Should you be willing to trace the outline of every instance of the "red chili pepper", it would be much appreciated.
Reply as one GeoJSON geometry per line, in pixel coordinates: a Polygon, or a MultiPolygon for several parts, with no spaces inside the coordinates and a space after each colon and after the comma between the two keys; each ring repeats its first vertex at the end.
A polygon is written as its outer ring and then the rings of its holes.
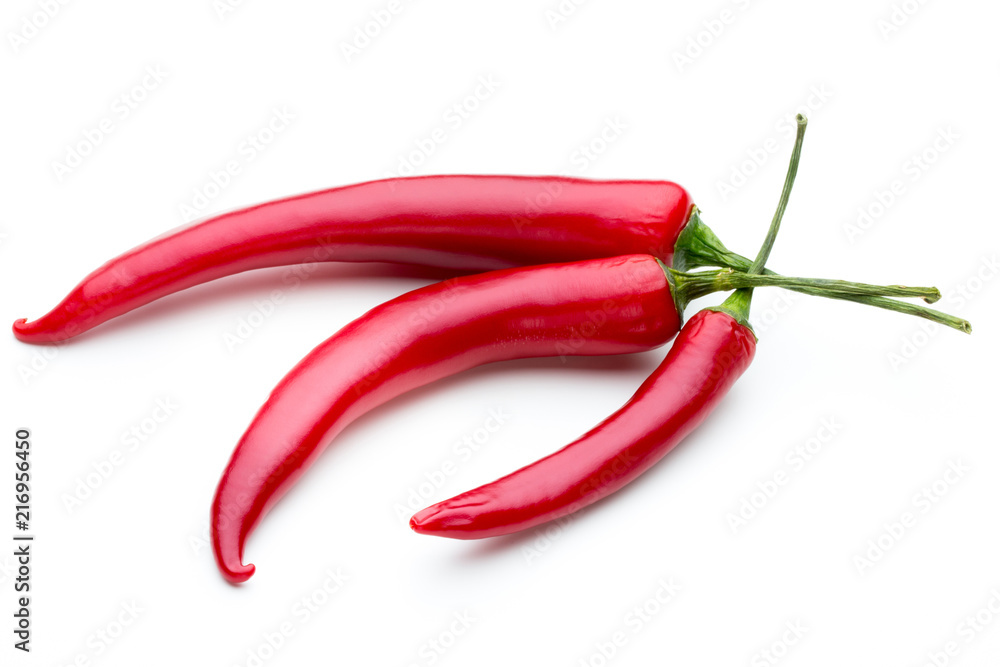
{"type": "MultiPolygon", "coordinates": [[[[718,266],[746,270],[750,260],[728,250],[700,219],[686,191],[675,183],[652,181],[597,181],[556,177],[492,176],[430,176],[369,182],[279,200],[220,215],[170,232],[115,258],[89,275],[49,313],[31,323],[21,318],[13,323],[14,336],[27,343],[50,343],[68,339],[159,298],[211,280],[253,269],[303,263],[334,261],[389,261],[430,266],[468,272],[647,252],[682,270],[703,266],[718,266]]],[[[837,297],[918,315],[952,326],[943,314],[886,299],[845,294],[837,297]]],[[[805,286],[790,288],[809,294],[826,294],[805,286]]]]}
{"type": "Polygon", "coordinates": [[[161,236],[110,261],[89,275],[49,313],[34,321],[17,320],[12,327],[17,339],[39,344],[67,339],[159,298],[205,282],[252,269],[321,261],[398,262],[474,272],[512,267],[642,253],[653,254],[670,265],[679,236],[693,211],[688,193],[675,183],[652,181],[598,181],[555,177],[491,176],[430,176],[370,182],[292,197],[218,215],[161,236]]]}
{"type": "Polygon", "coordinates": [[[417,533],[463,539],[492,537],[519,531],[570,514],[619,490],[656,463],[704,420],[752,361],[757,343],[751,330],[726,313],[702,309],[682,329],[665,359],[623,407],[582,437],[558,451],[500,479],[424,509],[413,516],[410,525],[417,533]]]}
{"type": "Polygon", "coordinates": [[[406,391],[481,364],[507,359],[564,355],[604,355],[653,349],[675,336],[680,324],[667,278],[656,258],[635,254],[631,256],[508,270],[459,278],[412,291],[373,309],[314,349],[276,386],[240,441],[222,477],[212,507],[213,546],[220,569],[230,582],[242,582],[252,575],[254,567],[241,562],[248,533],[342,428],[365,412],[406,391]]]}

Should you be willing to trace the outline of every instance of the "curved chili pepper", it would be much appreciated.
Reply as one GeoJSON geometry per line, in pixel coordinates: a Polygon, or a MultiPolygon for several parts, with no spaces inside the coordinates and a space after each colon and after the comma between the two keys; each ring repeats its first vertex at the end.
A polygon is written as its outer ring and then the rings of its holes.
{"type": "Polygon", "coordinates": [[[704,420],[752,361],[757,343],[752,331],[725,312],[701,310],[683,328],[663,361],[622,408],[576,441],[546,457],[500,479],[424,509],[413,516],[409,524],[417,533],[463,539],[492,537],[519,531],[570,514],[619,490],[656,463],[704,420]]]}
{"type": "Polygon", "coordinates": [[[474,272],[521,266],[648,252],[671,264],[678,237],[693,211],[688,193],[676,183],[657,181],[601,181],[556,177],[454,175],[405,178],[369,182],[291,197],[222,214],[172,231],[124,253],[91,273],[50,312],[32,323],[20,318],[12,327],[18,340],[37,343],[62,341],[157,299],[215,279],[253,269],[319,261],[398,262],[474,272]]]}
{"type": "Polygon", "coordinates": [[[213,547],[221,572],[231,583],[245,581],[255,568],[241,563],[245,541],[253,527],[315,459],[337,433],[363,413],[408,390],[481,364],[507,359],[565,355],[601,355],[642,351],[660,346],[675,335],[681,323],[664,270],[653,256],[630,256],[517,269],[467,276],[415,290],[375,308],[315,348],[276,386],[237,445],[217,489],[211,515],[213,547]]]}

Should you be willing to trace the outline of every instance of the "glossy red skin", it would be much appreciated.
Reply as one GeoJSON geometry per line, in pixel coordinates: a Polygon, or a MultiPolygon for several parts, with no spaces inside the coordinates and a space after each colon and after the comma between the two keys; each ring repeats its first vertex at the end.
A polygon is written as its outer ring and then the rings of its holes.
{"type": "Polygon", "coordinates": [[[750,364],[757,346],[753,332],[726,313],[704,310],[694,315],[681,331],[664,360],[623,407],[592,430],[564,448],[505,477],[422,510],[411,519],[411,527],[418,533],[463,539],[477,539],[514,533],[568,515],[612,494],[650,468],[703,421],[750,364]]]}
{"type": "Polygon", "coordinates": [[[396,262],[472,272],[637,253],[653,254],[670,265],[677,237],[687,222],[691,207],[689,193],[674,183],[658,181],[599,181],[553,177],[453,175],[406,178],[369,182],[296,196],[218,215],[172,231],[114,258],[89,275],[49,313],[32,322],[19,319],[12,325],[16,338],[28,343],[49,343],[67,339],[166,295],[216,279],[252,269],[321,261],[396,262]]]}
{"type": "Polygon", "coordinates": [[[602,355],[643,351],[662,345],[676,334],[680,324],[665,275],[652,255],[629,256],[515,269],[461,277],[410,292],[377,307],[320,344],[281,380],[254,418],[234,452],[217,489],[211,516],[213,547],[222,573],[233,584],[250,578],[255,568],[241,562],[246,538],[257,523],[343,428],[362,414],[404,392],[479,365],[507,359],[568,355],[602,355]]]}

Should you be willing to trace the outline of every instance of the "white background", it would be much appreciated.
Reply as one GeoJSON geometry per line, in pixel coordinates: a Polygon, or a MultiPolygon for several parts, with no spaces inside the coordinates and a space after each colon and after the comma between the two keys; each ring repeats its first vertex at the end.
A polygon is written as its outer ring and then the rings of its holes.
{"type": "Polygon", "coordinates": [[[416,536],[395,509],[448,459],[458,466],[425,505],[486,482],[565,444],[622,404],[664,355],[662,350],[626,358],[514,362],[475,370],[390,403],[349,428],[260,526],[246,550],[258,573],[242,588],[225,584],[204,541],[212,492],[233,446],[274,383],[313,346],[372,306],[434,279],[423,271],[382,266],[322,266],[232,350],[225,341],[288,272],[280,268],[228,278],[165,299],[59,347],[31,347],[3,335],[1,540],[12,545],[14,428],[33,431],[33,652],[13,650],[12,546],[0,548],[2,664],[418,665],[774,664],[765,649],[783,665],[927,664],[986,665],[1000,660],[1000,537],[996,398],[997,276],[997,3],[908,1],[895,15],[893,2],[587,2],[556,21],[557,2],[407,2],[350,60],[343,49],[387,2],[245,2],[222,12],[211,0],[150,4],[107,0],[62,5],[10,0],[3,9],[0,246],[1,322],[41,316],[85,274],[112,256],[184,222],[183,212],[229,159],[240,160],[241,172],[200,210],[201,215],[319,188],[383,177],[416,160],[415,173],[565,173],[590,177],[672,179],[688,188],[719,236],[744,255],[756,252],[777,199],[792,141],[790,116],[805,109],[811,121],[795,192],[769,266],[786,274],[941,286],[943,309],[973,321],[972,337],[874,309],[758,290],[753,313],[761,338],[755,363],[708,422],[642,479],[563,527],[478,543],[416,536]],[[453,445],[482,426],[494,408],[510,417],[470,461],[459,458],[453,445]],[[737,531],[727,518],[779,471],[789,477],[737,531]],[[117,449],[125,461],[84,500],[68,509],[65,499],[117,449]],[[240,145],[267,125],[276,108],[295,117],[252,161],[240,145]],[[113,130],[68,174],[54,167],[107,117],[113,130]],[[306,619],[294,609],[339,569],[349,579],[306,619]],[[149,426],[158,399],[178,406],[133,452],[121,440],[131,428],[149,426]],[[820,434],[826,419],[836,432],[801,469],[786,455],[820,434]],[[930,505],[914,500],[954,463],[968,469],[930,505]],[[147,67],[165,72],[123,119],[116,99],[143,84],[147,67]],[[142,609],[109,646],[96,633],[116,628],[124,604],[142,609]],[[447,138],[426,157],[412,151],[439,126],[447,138]],[[898,178],[905,191],[881,211],[878,196],[898,178]],[[264,642],[285,623],[295,631],[274,652],[264,642]],[[917,522],[894,539],[884,533],[908,511],[917,522]],[[663,580],[680,587],[669,603],[655,600],[663,580]],[[456,103],[477,107],[459,124],[449,112],[456,103]],[[860,208],[879,212],[864,230],[856,226],[860,208]],[[881,538],[877,563],[859,564],[881,538]]]}

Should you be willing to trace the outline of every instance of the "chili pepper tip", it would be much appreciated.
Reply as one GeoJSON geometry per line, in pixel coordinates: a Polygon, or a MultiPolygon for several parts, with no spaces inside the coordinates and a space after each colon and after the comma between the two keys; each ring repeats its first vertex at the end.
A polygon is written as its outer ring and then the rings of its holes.
{"type": "Polygon", "coordinates": [[[412,516],[409,522],[409,525],[412,530],[418,533],[423,533],[423,523],[428,517],[432,508],[425,508],[412,516]]]}
{"type": "Polygon", "coordinates": [[[447,531],[448,526],[454,526],[456,517],[453,513],[445,511],[438,504],[419,511],[412,516],[409,523],[411,529],[418,534],[431,535],[440,535],[450,537],[455,536],[447,531]]]}
{"type": "Polygon", "coordinates": [[[38,320],[29,324],[26,318],[21,318],[14,321],[12,328],[14,334],[17,339],[23,342],[34,343],[55,342],[51,335],[39,330],[38,324],[38,320]]]}
{"type": "Polygon", "coordinates": [[[243,565],[241,562],[237,564],[227,564],[219,562],[220,569],[225,579],[232,584],[239,584],[244,582],[251,578],[255,572],[255,566],[252,564],[243,565]]]}

